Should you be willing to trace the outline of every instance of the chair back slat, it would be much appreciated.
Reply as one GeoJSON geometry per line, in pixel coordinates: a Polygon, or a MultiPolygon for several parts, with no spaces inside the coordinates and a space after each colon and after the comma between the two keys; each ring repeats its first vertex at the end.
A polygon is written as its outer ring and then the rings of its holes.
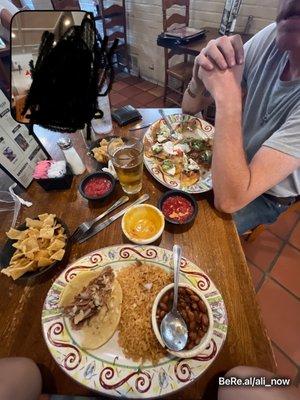
{"type": "Polygon", "coordinates": [[[174,6],[187,6],[189,4],[189,0],[163,0],[163,9],[166,10],[174,6]]]}
{"type": "Polygon", "coordinates": [[[175,23],[178,23],[188,27],[189,23],[189,9],[190,5],[189,0],[162,0],[163,22],[163,31],[167,31],[169,27],[175,23]],[[167,12],[167,10],[173,6],[175,5],[179,6],[183,6],[185,7],[185,11],[183,15],[178,13],[178,10],[170,15],[168,17],[167,12]]]}
{"type": "Polygon", "coordinates": [[[114,4],[107,8],[103,8],[103,10],[102,14],[104,18],[109,18],[113,16],[120,15],[122,15],[124,11],[123,7],[119,5],[115,4],[114,4]]]}
{"type": "Polygon", "coordinates": [[[111,29],[117,27],[124,27],[125,21],[125,19],[123,15],[118,15],[116,16],[110,17],[106,23],[106,29],[111,29]]]}
{"type": "Polygon", "coordinates": [[[166,21],[166,25],[167,31],[172,25],[177,24],[178,24],[186,26],[188,25],[187,17],[186,15],[182,15],[175,13],[176,14],[172,14],[166,21]]]}

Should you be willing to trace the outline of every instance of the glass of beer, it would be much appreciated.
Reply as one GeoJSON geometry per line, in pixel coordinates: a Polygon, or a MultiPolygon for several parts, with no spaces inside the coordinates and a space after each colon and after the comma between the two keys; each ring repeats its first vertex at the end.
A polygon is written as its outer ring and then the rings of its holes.
{"type": "Polygon", "coordinates": [[[108,154],[111,159],[124,192],[128,194],[134,194],[139,192],[142,187],[143,165],[143,145],[142,141],[135,139],[124,139],[123,142],[118,139],[114,139],[109,143],[108,150],[108,154]]]}

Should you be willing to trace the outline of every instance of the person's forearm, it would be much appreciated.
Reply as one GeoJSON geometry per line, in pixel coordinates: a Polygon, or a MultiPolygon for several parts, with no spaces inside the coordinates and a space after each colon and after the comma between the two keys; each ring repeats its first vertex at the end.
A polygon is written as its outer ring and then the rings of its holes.
{"type": "Polygon", "coordinates": [[[244,206],[243,199],[243,193],[246,193],[249,186],[251,177],[250,170],[243,147],[242,122],[242,97],[240,88],[236,88],[235,92],[223,94],[215,99],[216,103],[215,137],[214,139],[212,169],[213,186],[214,190],[216,207],[226,212],[234,212],[244,206]]]}
{"type": "Polygon", "coordinates": [[[189,86],[186,90],[183,97],[182,105],[182,109],[183,113],[189,114],[193,115],[206,108],[211,104],[213,100],[210,95],[206,90],[203,84],[200,82],[196,83],[193,78],[189,86]]]}

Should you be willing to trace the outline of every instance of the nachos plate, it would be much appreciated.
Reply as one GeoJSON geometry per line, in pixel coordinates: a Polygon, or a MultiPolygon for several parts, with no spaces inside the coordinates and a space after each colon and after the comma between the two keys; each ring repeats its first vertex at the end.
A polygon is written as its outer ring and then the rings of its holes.
{"type": "Polygon", "coordinates": [[[147,169],[153,177],[167,188],[179,189],[189,193],[201,193],[212,189],[211,172],[212,144],[213,144],[214,127],[205,121],[189,115],[179,114],[167,116],[174,132],[171,132],[164,120],[160,119],[152,124],[147,131],[144,137],[144,162],[147,169]]]}

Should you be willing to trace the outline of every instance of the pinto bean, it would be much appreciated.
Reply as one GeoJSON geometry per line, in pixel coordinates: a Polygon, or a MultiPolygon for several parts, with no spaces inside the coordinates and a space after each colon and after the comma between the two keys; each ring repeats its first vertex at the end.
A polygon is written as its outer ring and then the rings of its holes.
{"type": "Polygon", "coordinates": [[[185,321],[187,318],[187,314],[185,310],[181,310],[183,311],[180,311],[180,313],[185,321]]]}
{"type": "Polygon", "coordinates": [[[209,320],[207,314],[202,314],[201,321],[202,319],[202,323],[204,326],[208,326],[209,324],[209,320]]]}
{"type": "Polygon", "coordinates": [[[196,323],[197,322],[193,321],[191,323],[190,321],[189,328],[191,331],[194,331],[196,327],[196,323]]]}
{"type": "Polygon", "coordinates": [[[169,296],[167,292],[162,298],[161,302],[167,304],[169,299],[169,296]]]}
{"type": "Polygon", "coordinates": [[[169,311],[168,310],[167,304],[166,304],[162,302],[160,302],[160,308],[165,311],[169,311]]]}
{"type": "Polygon", "coordinates": [[[192,311],[188,310],[187,312],[188,318],[190,322],[194,321],[195,319],[194,313],[192,311]]]}
{"type": "Polygon", "coordinates": [[[200,299],[199,303],[198,303],[199,305],[199,309],[202,311],[200,312],[206,313],[207,311],[206,307],[203,301],[200,299]]]}

